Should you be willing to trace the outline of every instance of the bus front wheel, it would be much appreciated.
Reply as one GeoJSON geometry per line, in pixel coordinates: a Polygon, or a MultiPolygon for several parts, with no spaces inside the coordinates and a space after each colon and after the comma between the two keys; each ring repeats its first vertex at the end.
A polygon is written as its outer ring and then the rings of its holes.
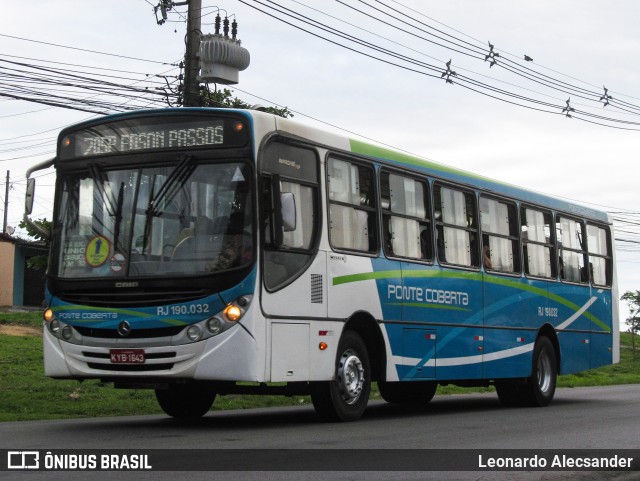
{"type": "Polygon", "coordinates": [[[365,411],[367,405],[371,387],[371,374],[370,363],[366,347],[360,336],[355,331],[345,331],[339,343],[336,362],[334,379],[328,382],[315,382],[311,384],[311,396],[313,405],[320,418],[326,421],[353,421],[359,419],[365,411]]]}
{"type": "Polygon", "coordinates": [[[532,376],[522,382],[510,380],[496,381],[495,387],[500,401],[504,406],[528,406],[543,407],[549,405],[554,397],[557,379],[557,360],[555,350],[550,340],[546,337],[540,337],[535,344],[533,354],[532,376]]]}
{"type": "Polygon", "coordinates": [[[180,419],[193,419],[200,418],[210,410],[216,397],[216,392],[209,386],[193,383],[189,384],[173,384],[169,385],[168,389],[155,389],[156,398],[161,408],[168,415],[180,419]]]}

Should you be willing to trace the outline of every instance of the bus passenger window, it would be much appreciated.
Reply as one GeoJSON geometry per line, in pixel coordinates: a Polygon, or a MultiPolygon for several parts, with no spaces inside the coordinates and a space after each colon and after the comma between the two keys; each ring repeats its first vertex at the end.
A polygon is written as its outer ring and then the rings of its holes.
{"type": "Polygon", "coordinates": [[[337,159],[331,157],[328,164],[328,194],[330,203],[329,212],[329,224],[331,245],[336,248],[369,252],[373,252],[377,249],[374,195],[374,172],[372,168],[337,159]]]}
{"type": "Polygon", "coordinates": [[[583,225],[579,221],[560,216],[558,216],[556,227],[556,232],[559,250],[559,267],[561,279],[569,282],[582,283],[589,283],[589,276],[585,261],[584,238],[583,225]]]}
{"type": "Polygon", "coordinates": [[[591,280],[594,285],[607,286],[611,286],[612,268],[612,262],[610,244],[610,235],[607,229],[589,224],[587,227],[587,239],[589,259],[589,271],[591,280]]]}
{"type": "Polygon", "coordinates": [[[436,234],[437,240],[438,258],[439,262],[469,267],[479,267],[477,239],[477,228],[475,198],[474,194],[436,185],[434,192],[435,209],[440,213],[436,216],[437,222],[436,234]]]}
{"type": "Polygon", "coordinates": [[[519,239],[517,221],[516,208],[514,204],[480,196],[480,215],[483,234],[483,262],[485,269],[509,273],[520,272],[519,253],[519,239]]]}
{"type": "Polygon", "coordinates": [[[524,266],[525,274],[530,276],[551,278],[556,277],[556,267],[552,234],[552,217],[550,212],[544,212],[529,208],[523,207],[521,210],[522,233],[524,260],[524,266]]]}
{"type": "Polygon", "coordinates": [[[433,258],[430,222],[428,216],[428,188],[426,183],[400,175],[382,171],[380,176],[383,219],[383,230],[385,237],[385,251],[387,255],[423,260],[429,260],[433,258]]]}

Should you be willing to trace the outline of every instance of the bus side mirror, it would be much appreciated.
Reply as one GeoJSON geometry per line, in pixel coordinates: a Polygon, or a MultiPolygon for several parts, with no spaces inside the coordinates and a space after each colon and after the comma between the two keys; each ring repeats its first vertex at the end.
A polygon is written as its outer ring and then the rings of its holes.
{"type": "Polygon", "coordinates": [[[34,197],[35,187],[35,178],[28,178],[27,181],[27,185],[25,199],[25,214],[30,215],[33,210],[34,197]]]}
{"type": "Polygon", "coordinates": [[[35,189],[35,178],[27,178],[27,185],[25,197],[25,213],[23,218],[24,222],[34,230],[41,237],[47,241],[50,237],[50,232],[45,228],[39,225],[32,221],[29,217],[33,210],[34,199],[35,189]]]}
{"type": "Polygon", "coordinates": [[[23,217],[24,222],[38,233],[43,239],[48,240],[51,234],[47,229],[37,224],[30,219],[28,215],[32,214],[34,201],[35,187],[35,178],[30,177],[34,172],[49,168],[54,165],[55,159],[51,159],[38,164],[27,170],[26,174],[27,182],[25,201],[25,213],[23,217]]]}
{"type": "Polygon", "coordinates": [[[296,210],[295,197],[293,193],[287,192],[282,192],[280,195],[280,199],[282,218],[282,224],[284,232],[290,232],[296,230],[296,210]]]}
{"type": "Polygon", "coordinates": [[[280,180],[280,176],[276,174],[271,176],[270,182],[271,182],[271,237],[274,247],[279,248],[283,245],[283,233],[295,230],[296,226],[296,212],[295,197],[293,193],[281,191],[280,180]]]}

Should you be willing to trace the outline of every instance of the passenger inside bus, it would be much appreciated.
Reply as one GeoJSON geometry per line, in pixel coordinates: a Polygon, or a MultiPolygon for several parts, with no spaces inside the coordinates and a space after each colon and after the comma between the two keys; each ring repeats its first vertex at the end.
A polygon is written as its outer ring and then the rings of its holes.
{"type": "Polygon", "coordinates": [[[483,262],[485,269],[492,269],[492,262],[490,256],[490,247],[488,244],[484,244],[483,249],[483,262]]]}

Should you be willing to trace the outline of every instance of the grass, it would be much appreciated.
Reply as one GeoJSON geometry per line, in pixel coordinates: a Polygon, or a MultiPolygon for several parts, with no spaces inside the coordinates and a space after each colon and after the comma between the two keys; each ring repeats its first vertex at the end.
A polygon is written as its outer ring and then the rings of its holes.
{"type": "MultiPolygon", "coordinates": [[[[152,390],[119,390],[95,380],[81,382],[55,380],[44,377],[42,346],[42,338],[33,335],[17,336],[0,335],[0,389],[0,422],[30,420],[109,416],[161,414],[152,390]]],[[[621,364],[602,367],[576,374],[559,376],[558,387],[570,387],[640,383],[640,350],[634,357],[631,348],[631,334],[621,333],[621,364]]],[[[257,396],[228,395],[217,398],[213,410],[310,404],[309,397],[257,396]]],[[[2,312],[0,316],[0,324],[15,324],[41,328],[41,316],[39,312],[2,312]]],[[[437,394],[453,394],[471,392],[471,390],[452,386],[440,387],[437,394]]],[[[371,399],[380,399],[379,392],[373,386],[371,399]]],[[[473,389],[473,392],[490,391],[494,388],[473,389]]]]}
{"type": "Polygon", "coordinates": [[[14,311],[0,312],[0,324],[11,324],[24,326],[41,327],[43,322],[42,311],[38,310],[39,311],[14,311]]]}

